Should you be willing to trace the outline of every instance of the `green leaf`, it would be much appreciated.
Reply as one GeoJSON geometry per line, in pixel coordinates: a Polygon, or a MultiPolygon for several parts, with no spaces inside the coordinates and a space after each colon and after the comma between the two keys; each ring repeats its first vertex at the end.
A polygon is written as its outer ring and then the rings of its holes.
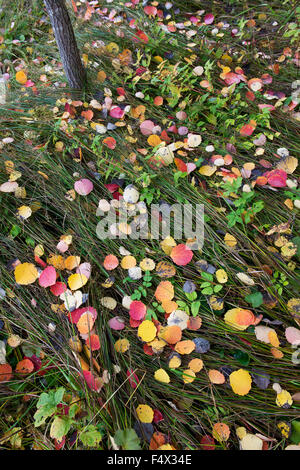
{"type": "Polygon", "coordinates": [[[300,236],[295,236],[297,237],[292,238],[292,242],[296,245],[297,245],[297,256],[300,256],[300,236]]]}
{"type": "Polygon", "coordinates": [[[55,393],[54,399],[56,404],[60,404],[62,402],[65,391],[65,388],[63,387],[61,387],[57,389],[55,393]]]}
{"type": "Polygon", "coordinates": [[[209,295],[213,294],[213,289],[211,287],[207,287],[200,292],[204,295],[209,295]]]}
{"type": "Polygon", "coordinates": [[[213,289],[215,294],[216,293],[217,293],[223,289],[223,286],[220,284],[216,284],[218,285],[215,285],[213,289]]]}
{"type": "Polygon", "coordinates": [[[34,419],[35,421],[33,426],[38,427],[45,423],[46,419],[54,414],[57,410],[57,409],[56,405],[47,404],[43,406],[42,406],[38,409],[34,415],[34,419]]]}
{"type": "Polygon", "coordinates": [[[201,274],[202,279],[206,279],[205,280],[213,282],[213,275],[204,271],[202,271],[201,274]]]}
{"type": "Polygon", "coordinates": [[[195,290],[194,292],[190,293],[185,293],[186,296],[188,300],[193,301],[197,298],[197,294],[195,290]]]}
{"type": "Polygon", "coordinates": [[[69,409],[69,413],[68,415],[70,418],[74,418],[76,414],[79,410],[79,406],[75,403],[71,404],[71,405],[69,409]]]}
{"type": "Polygon", "coordinates": [[[37,408],[39,408],[48,404],[56,405],[53,399],[53,392],[45,393],[45,392],[41,394],[37,403],[37,408]]]}
{"type": "Polygon", "coordinates": [[[114,438],[115,441],[117,445],[122,447],[123,450],[141,450],[141,445],[140,447],[139,439],[134,429],[126,429],[124,430],[120,430],[116,431],[114,438]]]}
{"type": "Polygon", "coordinates": [[[207,282],[209,281],[201,283],[200,287],[202,288],[209,287],[211,286],[211,282],[207,282]]]}
{"type": "Polygon", "coordinates": [[[291,441],[295,444],[299,444],[300,442],[300,421],[292,421],[291,426],[292,426],[292,430],[291,437],[290,436],[291,441]]]}
{"type": "Polygon", "coordinates": [[[200,307],[201,303],[199,300],[197,301],[192,302],[191,307],[191,311],[193,316],[196,316],[198,314],[200,307]]]}
{"type": "Polygon", "coordinates": [[[240,350],[236,350],[234,354],[234,358],[242,365],[244,366],[248,366],[249,362],[250,362],[250,358],[248,354],[247,353],[240,350]]]}
{"type": "Polygon", "coordinates": [[[39,357],[41,350],[41,348],[33,345],[24,343],[21,346],[22,351],[25,356],[30,357],[33,355],[35,355],[39,357]]]}
{"type": "Polygon", "coordinates": [[[16,238],[22,230],[18,225],[13,225],[10,231],[10,234],[12,238],[16,238]]]}
{"type": "Polygon", "coordinates": [[[207,121],[212,124],[215,125],[217,124],[217,119],[214,114],[208,114],[206,117],[207,121]]]}
{"type": "Polygon", "coordinates": [[[34,249],[35,243],[34,239],[30,238],[32,237],[27,237],[25,241],[25,243],[29,246],[33,247],[34,249]]]}
{"type": "Polygon", "coordinates": [[[90,447],[94,447],[98,445],[102,438],[101,434],[94,425],[89,425],[80,433],[79,438],[84,445],[90,447]]]}
{"type": "Polygon", "coordinates": [[[72,424],[73,420],[66,416],[62,417],[55,417],[51,425],[50,430],[50,437],[58,440],[61,441],[64,436],[68,433],[72,424]]]}
{"type": "Polygon", "coordinates": [[[253,308],[256,308],[262,305],[263,303],[263,295],[259,291],[255,292],[246,296],[245,299],[247,302],[251,304],[253,308]]]}

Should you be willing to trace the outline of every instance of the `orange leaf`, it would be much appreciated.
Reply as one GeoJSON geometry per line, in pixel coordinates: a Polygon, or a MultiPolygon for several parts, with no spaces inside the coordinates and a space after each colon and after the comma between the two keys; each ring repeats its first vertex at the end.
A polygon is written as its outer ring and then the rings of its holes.
{"type": "Polygon", "coordinates": [[[0,383],[3,382],[9,381],[12,377],[12,369],[10,365],[11,364],[5,363],[7,364],[0,364],[0,383]]]}
{"type": "Polygon", "coordinates": [[[34,365],[30,359],[24,359],[20,361],[19,361],[16,367],[15,371],[20,374],[25,375],[32,373],[34,370],[34,365]]]}

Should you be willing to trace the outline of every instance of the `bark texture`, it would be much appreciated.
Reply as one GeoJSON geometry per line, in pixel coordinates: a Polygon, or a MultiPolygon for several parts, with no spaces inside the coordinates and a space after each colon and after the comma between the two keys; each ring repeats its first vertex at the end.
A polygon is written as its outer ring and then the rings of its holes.
{"type": "Polygon", "coordinates": [[[76,89],[82,89],[85,83],[86,75],[80,56],[75,37],[71,21],[64,0],[43,0],[50,19],[56,40],[67,79],[71,88],[76,89]]]}

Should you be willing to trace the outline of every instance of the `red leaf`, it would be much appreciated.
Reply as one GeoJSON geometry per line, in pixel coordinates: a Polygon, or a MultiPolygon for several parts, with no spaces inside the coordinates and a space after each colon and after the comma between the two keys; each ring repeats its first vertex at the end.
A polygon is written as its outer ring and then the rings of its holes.
{"type": "Polygon", "coordinates": [[[65,442],[65,437],[64,435],[61,441],[59,441],[56,439],[54,439],[55,449],[55,450],[59,450],[64,446],[65,442]]]}
{"type": "Polygon", "coordinates": [[[37,263],[44,268],[48,265],[42,260],[42,259],[35,255],[35,257],[34,258],[36,263],[37,263]]]}
{"type": "Polygon", "coordinates": [[[92,351],[96,351],[100,349],[100,343],[99,336],[95,334],[91,334],[89,338],[87,338],[86,342],[87,346],[91,348],[92,351]]]}
{"type": "Polygon", "coordinates": [[[96,320],[97,316],[97,312],[96,309],[90,306],[86,307],[84,307],[76,309],[71,312],[69,312],[68,317],[71,322],[77,324],[80,318],[83,313],[90,312],[95,320],[96,320]]]}
{"type": "Polygon", "coordinates": [[[77,13],[78,9],[77,11],[77,7],[76,4],[74,0],[72,0],[72,5],[75,13],[77,13]]]}
{"type": "Polygon", "coordinates": [[[47,266],[41,274],[39,278],[39,286],[47,288],[45,287],[53,286],[56,282],[56,271],[54,267],[52,266],[47,266]]]}
{"type": "Polygon", "coordinates": [[[3,382],[9,381],[12,377],[12,367],[7,363],[3,364],[0,364],[0,383],[3,382]]]}
{"type": "Polygon", "coordinates": [[[56,282],[55,284],[50,287],[50,290],[53,295],[58,296],[65,292],[67,289],[67,287],[65,283],[61,282],[56,282]]]}
{"type": "Polygon", "coordinates": [[[182,266],[188,264],[191,260],[193,256],[193,252],[184,244],[179,244],[173,248],[170,255],[175,264],[182,266]]]}
{"type": "Polygon", "coordinates": [[[157,409],[152,410],[154,411],[154,415],[153,422],[156,424],[160,423],[159,422],[164,420],[163,414],[157,409]]]}
{"type": "Polygon", "coordinates": [[[32,373],[34,370],[34,365],[32,361],[30,359],[26,358],[18,362],[15,371],[20,374],[25,375],[32,373]]]}
{"type": "Polygon", "coordinates": [[[85,118],[86,120],[91,121],[94,115],[93,111],[91,110],[86,110],[88,111],[83,111],[81,112],[81,116],[85,118]]]}
{"type": "Polygon", "coordinates": [[[135,389],[139,383],[139,379],[137,375],[134,372],[133,374],[133,369],[128,369],[126,375],[127,373],[127,377],[129,377],[129,380],[128,380],[131,386],[131,387],[135,389]]]}
{"type": "Polygon", "coordinates": [[[200,442],[200,446],[202,450],[215,450],[215,443],[214,439],[210,436],[207,435],[202,437],[200,442]]]}
{"type": "Polygon", "coordinates": [[[151,15],[155,16],[157,13],[157,8],[153,6],[149,6],[151,5],[144,7],[144,11],[147,15],[151,15]]]}
{"type": "Polygon", "coordinates": [[[255,129],[251,124],[247,124],[243,126],[240,130],[240,134],[243,136],[251,136],[255,129]]]}
{"type": "Polygon", "coordinates": [[[131,302],[130,307],[129,314],[132,319],[136,321],[139,321],[145,318],[146,312],[147,311],[146,306],[143,302],[135,300],[131,302]]]}
{"type": "Polygon", "coordinates": [[[207,14],[206,14],[204,18],[204,20],[205,24],[212,24],[214,21],[214,15],[211,13],[207,14]]]}
{"type": "Polygon", "coordinates": [[[107,146],[108,148],[113,149],[116,147],[116,140],[112,137],[108,137],[103,140],[103,144],[107,146]]]}
{"type": "Polygon", "coordinates": [[[286,186],[287,174],[284,170],[278,169],[276,169],[269,172],[264,173],[264,175],[267,179],[268,184],[273,187],[284,187],[286,186]]]}
{"type": "Polygon", "coordinates": [[[121,119],[124,115],[124,110],[119,107],[120,106],[116,106],[112,108],[111,108],[110,112],[110,116],[117,119],[121,119]]]}
{"type": "Polygon", "coordinates": [[[97,391],[99,387],[98,386],[96,382],[95,378],[91,372],[89,371],[85,371],[83,370],[82,372],[85,380],[88,386],[91,390],[97,391]]]}
{"type": "Polygon", "coordinates": [[[187,166],[182,160],[178,158],[174,158],[174,161],[178,170],[182,172],[187,172],[187,166]]]}

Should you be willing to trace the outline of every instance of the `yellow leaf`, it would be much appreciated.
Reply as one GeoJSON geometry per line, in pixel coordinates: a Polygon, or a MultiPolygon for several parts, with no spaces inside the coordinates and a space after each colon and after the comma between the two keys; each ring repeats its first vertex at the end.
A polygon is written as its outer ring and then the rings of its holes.
{"type": "Polygon", "coordinates": [[[53,266],[57,269],[59,270],[63,270],[65,266],[64,265],[64,258],[60,255],[55,255],[53,254],[48,257],[50,258],[47,258],[47,263],[53,266]]]}
{"type": "Polygon", "coordinates": [[[293,404],[293,400],[289,392],[285,390],[282,390],[281,392],[277,394],[276,401],[277,406],[282,407],[288,408],[289,407],[293,404]]]}
{"type": "Polygon", "coordinates": [[[279,162],[276,166],[277,170],[278,169],[284,170],[287,174],[293,174],[296,169],[298,165],[298,159],[292,156],[288,156],[279,162]]]}
{"type": "Polygon", "coordinates": [[[244,310],[240,308],[234,308],[229,310],[225,313],[224,319],[225,323],[241,331],[247,329],[249,325],[248,323],[244,322],[244,324],[238,323],[239,314],[240,316],[244,310]]]}
{"type": "Polygon", "coordinates": [[[199,172],[201,175],[206,176],[211,176],[216,172],[217,168],[217,166],[211,165],[204,165],[200,167],[199,172]]]}
{"type": "Polygon", "coordinates": [[[70,256],[65,259],[65,269],[70,270],[70,271],[74,269],[74,268],[79,266],[80,262],[80,257],[78,256],[70,256]]]}
{"type": "Polygon", "coordinates": [[[237,242],[236,238],[228,233],[226,233],[224,239],[224,241],[226,245],[227,246],[232,248],[236,246],[237,242]]]}
{"type": "Polygon", "coordinates": [[[79,289],[85,285],[87,283],[88,279],[84,274],[74,274],[68,277],[68,284],[71,290],[75,290],[79,289]]]}
{"type": "Polygon", "coordinates": [[[153,134],[148,137],[147,141],[150,146],[154,147],[158,146],[161,142],[161,140],[159,136],[154,134],[153,134]]]}
{"type": "Polygon", "coordinates": [[[263,441],[257,436],[253,434],[248,433],[241,439],[240,443],[242,451],[243,450],[262,450],[263,445],[263,441]]]}
{"type": "Polygon", "coordinates": [[[25,220],[29,218],[31,216],[32,212],[31,208],[28,206],[23,205],[17,209],[17,215],[20,219],[25,220]]]}
{"type": "Polygon", "coordinates": [[[239,439],[242,439],[246,436],[247,432],[245,427],[239,427],[236,429],[236,433],[239,439]]]}
{"type": "Polygon", "coordinates": [[[167,236],[162,242],[160,242],[161,247],[164,252],[168,255],[170,255],[172,248],[176,246],[176,242],[175,241],[171,236],[167,236]]]}
{"type": "Polygon", "coordinates": [[[250,375],[249,372],[243,369],[239,369],[239,370],[232,372],[229,377],[230,383],[231,386],[233,391],[238,395],[243,396],[248,394],[251,389],[251,386],[252,380],[250,375]]]}
{"type": "Polygon", "coordinates": [[[165,370],[161,368],[156,371],[155,370],[154,377],[155,379],[160,382],[165,383],[170,383],[170,378],[169,376],[165,370]]]}
{"type": "Polygon", "coordinates": [[[144,320],[139,326],[138,331],[138,335],[142,341],[146,342],[150,342],[151,341],[155,338],[156,334],[156,328],[152,321],[148,320],[144,320]]]}
{"type": "Polygon", "coordinates": [[[180,367],[181,363],[181,359],[179,355],[173,355],[169,360],[169,361],[168,365],[170,369],[175,369],[179,367],[180,367]]]}
{"type": "Polygon", "coordinates": [[[224,305],[224,300],[221,298],[216,297],[218,296],[211,296],[209,299],[209,304],[212,309],[215,310],[219,311],[223,309],[224,305]]]}
{"type": "Polygon", "coordinates": [[[117,340],[114,346],[116,351],[121,353],[125,353],[129,348],[130,344],[129,341],[125,338],[117,340]]]}
{"type": "Polygon", "coordinates": [[[137,407],[136,412],[139,420],[143,423],[150,423],[152,422],[154,417],[154,413],[151,407],[147,405],[143,404],[142,404],[137,407]]]}
{"type": "Polygon", "coordinates": [[[203,366],[203,362],[202,360],[198,358],[193,358],[188,364],[189,369],[193,371],[194,372],[198,372],[202,370],[203,366]]]}
{"type": "Polygon", "coordinates": [[[217,270],[215,274],[216,274],[217,281],[221,284],[226,283],[228,279],[228,277],[226,271],[222,269],[218,269],[220,270],[217,270]]]}
{"type": "Polygon", "coordinates": [[[279,340],[277,334],[274,330],[273,330],[268,333],[268,337],[271,345],[276,348],[279,347],[279,340]]]}
{"type": "Polygon", "coordinates": [[[94,325],[94,321],[95,321],[93,316],[90,312],[86,312],[82,314],[76,325],[78,329],[78,331],[82,334],[89,334],[91,330],[92,330],[94,325]]]}
{"type": "Polygon", "coordinates": [[[44,248],[42,244],[38,244],[34,249],[34,254],[39,257],[43,256],[44,252],[44,248]]]}
{"type": "Polygon", "coordinates": [[[129,269],[136,266],[136,261],[135,257],[134,257],[130,255],[126,255],[121,261],[121,267],[124,269],[129,269]]]}
{"type": "Polygon", "coordinates": [[[15,269],[14,273],[16,282],[17,283],[21,285],[28,285],[34,283],[38,277],[38,272],[36,267],[31,263],[22,263],[24,264],[19,264],[15,269]]]}
{"type": "Polygon", "coordinates": [[[23,85],[26,84],[27,80],[27,76],[25,72],[22,70],[21,70],[17,72],[15,78],[17,82],[23,85]]]}
{"type": "Polygon", "coordinates": [[[196,376],[195,372],[191,369],[186,369],[185,371],[184,369],[182,376],[184,383],[191,383],[195,380],[196,376]]]}
{"type": "Polygon", "coordinates": [[[106,77],[106,73],[103,71],[99,71],[97,75],[97,80],[101,82],[99,83],[103,83],[105,81],[106,77]]]}

